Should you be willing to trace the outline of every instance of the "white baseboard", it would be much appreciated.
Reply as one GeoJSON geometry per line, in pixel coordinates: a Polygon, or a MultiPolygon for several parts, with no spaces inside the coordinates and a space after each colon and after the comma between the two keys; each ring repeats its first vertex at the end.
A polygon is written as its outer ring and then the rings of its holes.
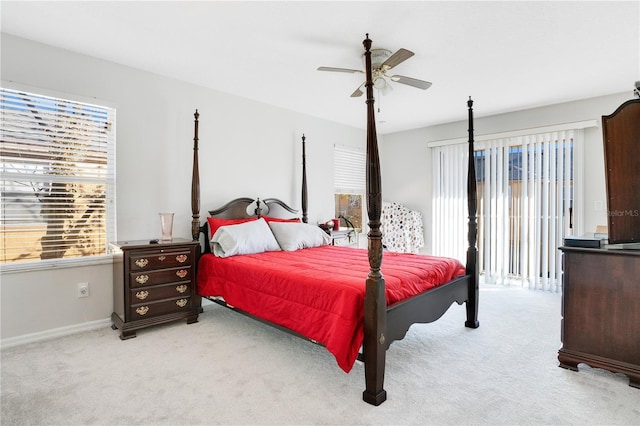
{"type": "Polygon", "coordinates": [[[97,320],[83,323],[30,334],[0,340],[0,348],[3,349],[54,338],[61,337],[85,331],[93,330],[111,325],[111,318],[104,318],[106,319],[97,320]]]}

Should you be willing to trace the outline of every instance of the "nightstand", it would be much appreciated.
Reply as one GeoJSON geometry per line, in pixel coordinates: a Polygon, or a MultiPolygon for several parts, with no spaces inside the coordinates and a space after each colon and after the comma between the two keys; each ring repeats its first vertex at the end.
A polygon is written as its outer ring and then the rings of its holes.
{"type": "Polygon", "coordinates": [[[331,238],[332,245],[349,246],[358,247],[358,235],[357,231],[352,228],[341,228],[338,230],[329,230],[329,234],[331,238]]]}
{"type": "Polygon", "coordinates": [[[195,273],[199,251],[199,243],[190,240],[174,238],[170,241],[162,241],[152,245],[148,240],[138,241],[117,242],[111,244],[113,255],[113,276],[114,284],[113,293],[114,311],[111,317],[113,323],[112,328],[121,330],[120,338],[123,340],[136,337],[136,330],[155,325],[183,319],[187,319],[187,324],[197,322],[199,310],[195,286],[195,273]]]}

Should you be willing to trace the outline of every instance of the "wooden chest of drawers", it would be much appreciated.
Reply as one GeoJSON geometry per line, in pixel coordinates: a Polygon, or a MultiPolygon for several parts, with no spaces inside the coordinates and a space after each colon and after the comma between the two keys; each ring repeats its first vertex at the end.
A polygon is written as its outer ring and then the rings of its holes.
{"type": "Polygon", "coordinates": [[[578,364],[584,363],[594,368],[599,368],[628,375],[630,386],[640,388],[640,280],[640,251],[568,247],[562,247],[563,255],[563,289],[561,335],[563,345],[558,354],[561,367],[578,371],[578,364]]]}
{"type": "Polygon", "coordinates": [[[161,242],[157,244],[151,244],[147,241],[116,242],[112,244],[114,272],[114,291],[113,295],[114,309],[112,316],[112,328],[121,330],[120,339],[136,338],[136,330],[154,325],[182,319],[186,319],[188,324],[197,322],[199,310],[198,297],[195,292],[195,274],[200,243],[184,239],[174,239],[169,242],[161,242]]]}

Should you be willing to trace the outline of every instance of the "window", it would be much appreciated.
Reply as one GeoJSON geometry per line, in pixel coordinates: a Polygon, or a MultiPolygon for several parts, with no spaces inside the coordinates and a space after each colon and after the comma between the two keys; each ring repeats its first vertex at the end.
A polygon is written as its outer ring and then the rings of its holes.
{"type": "Polygon", "coordinates": [[[334,148],[334,171],[335,193],[335,218],[341,218],[341,225],[347,226],[348,224],[345,218],[351,223],[354,228],[361,230],[363,229],[363,195],[365,191],[366,168],[365,170],[366,156],[364,151],[354,148],[335,145],[334,148]]]}
{"type": "Polygon", "coordinates": [[[335,196],[335,217],[341,219],[341,226],[343,225],[357,229],[362,229],[362,204],[363,196],[360,194],[353,194],[337,193],[335,196]]]}
{"type": "Polygon", "coordinates": [[[3,266],[46,261],[61,262],[68,259],[93,257],[107,254],[108,243],[115,234],[114,188],[115,184],[115,109],[3,88],[0,91],[0,135],[2,146],[0,152],[2,182],[1,187],[0,262],[3,266]]]}
{"type": "MultiPolygon", "coordinates": [[[[516,284],[555,291],[560,291],[562,269],[560,247],[564,237],[571,234],[575,184],[574,177],[574,159],[576,140],[581,138],[581,129],[489,140],[476,143],[475,157],[478,198],[478,246],[480,257],[480,271],[485,283],[516,284]]],[[[438,146],[434,151],[434,249],[437,254],[458,257],[463,253],[466,246],[466,203],[466,182],[467,146],[462,145],[438,146]]]]}

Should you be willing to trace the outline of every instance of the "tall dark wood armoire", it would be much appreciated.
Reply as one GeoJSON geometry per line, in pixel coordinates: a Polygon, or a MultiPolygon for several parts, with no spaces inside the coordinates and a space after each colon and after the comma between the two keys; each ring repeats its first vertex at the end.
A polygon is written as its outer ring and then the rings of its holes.
{"type": "Polygon", "coordinates": [[[557,354],[561,367],[577,371],[580,363],[627,375],[630,386],[640,388],[640,249],[636,248],[640,242],[640,99],[624,102],[612,115],[602,116],[604,144],[608,210],[608,225],[609,243],[615,245],[598,248],[563,247],[563,285],[561,335],[562,347],[557,354]]]}

